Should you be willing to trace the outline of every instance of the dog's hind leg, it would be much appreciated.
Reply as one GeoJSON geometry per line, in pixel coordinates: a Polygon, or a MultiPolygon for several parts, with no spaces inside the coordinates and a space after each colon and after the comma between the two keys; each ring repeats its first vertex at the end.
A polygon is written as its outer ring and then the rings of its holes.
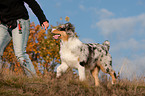
{"type": "Polygon", "coordinates": [[[62,73],[66,72],[67,68],[68,70],[68,65],[64,62],[63,61],[61,65],[57,67],[57,72],[56,77],[59,78],[62,74],[62,73]]]}
{"type": "Polygon", "coordinates": [[[100,68],[102,71],[102,72],[107,73],[112,77],[112,84],[115,84],[116,82],[116,74],[114,70],[112,68],[112,60],[111,56],[105,56],[101,58],[100,58],[98,62],[97,63],[97,64],[100,68]]]}
{"type": "Polygon", "coordinates": [[[116,82],[116,74],[114,70],[113,71],[112,66],[106,67],[105,67],[101,65],[99,65],[99,66],[102,71],[102,72],[107,73],[112,77],[112,84],[115,84],[116,82]]]}
{"type": "Polygon", "coordinates": [[[95,86],[99,86],[100,84],[99,85],[99,80],[98,76],[100,69],[99,67],[95,67],[91,72],[91,73],[95,80],[95,86]]]}

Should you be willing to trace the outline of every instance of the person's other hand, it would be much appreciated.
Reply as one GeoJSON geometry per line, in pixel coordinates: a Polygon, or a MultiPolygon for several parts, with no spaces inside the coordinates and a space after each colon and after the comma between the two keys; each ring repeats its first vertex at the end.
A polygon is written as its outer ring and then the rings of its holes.
{"type": "Polygon", "coordinates": [[[43,21],[42,28],[46,30],[47,30],[48,26],[49,28],[49,24],[46,20],[44,23],[43,21]]]}

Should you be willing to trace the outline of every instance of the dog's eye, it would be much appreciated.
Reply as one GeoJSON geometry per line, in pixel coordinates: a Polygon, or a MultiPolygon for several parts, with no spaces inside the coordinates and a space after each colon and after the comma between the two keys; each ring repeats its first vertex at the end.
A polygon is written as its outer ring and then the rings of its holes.
{"type": "Polygon", "coordinates": [[[65,31],[65,28],[58,28],[59,31],[65,31]]]}
{"type": "Polygon", "coordinates": [[[65,28],[61,28],[61,31],[65,31],[65,28]]]}
{"type": "Polygon", "coordinates": [[[71,33],[66,33],[69,35],[71,35],[71,33]]]}
{"type": "Polygon", "coordinates": [[[66,34],[71,35],[73,34],[69,32],[69,33],[66,34]]]}

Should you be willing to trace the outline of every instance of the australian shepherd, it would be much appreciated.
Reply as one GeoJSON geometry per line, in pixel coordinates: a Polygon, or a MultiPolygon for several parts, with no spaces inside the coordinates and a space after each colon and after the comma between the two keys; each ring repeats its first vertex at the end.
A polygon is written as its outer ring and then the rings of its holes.
{"type": "Polygon", "coordinates": [[[90,70],[91,73],[95,80],[95,85],[98,86],[99,86],[99,81],[98,74],[101,68],[101,70],[105,73],[109,73],[112,78],[112,83],[113,85],[116,81],[116,74],[114,70],[112,68],[112,58],[110,54],[109,55],[110,42],[108,41],[106,41],[102,44],[95,43],[91,43],[85,44],[87,43],[82,43],[76,35],[74,26],[70,23],[67,23],[62,25],[57,28],[52,29],[52,33],[55,34],[54,37],[56,39],[61,39],[60,45],[60,49],[61,65],[57,67],[57,72],[56,76],[59,77],[70,67],[70,68],[74,68],[78,69],[79,77],[79,78],[81,81],[85,80],[86,76],[85,75],[85,71],[86,69],[90,70]]]}

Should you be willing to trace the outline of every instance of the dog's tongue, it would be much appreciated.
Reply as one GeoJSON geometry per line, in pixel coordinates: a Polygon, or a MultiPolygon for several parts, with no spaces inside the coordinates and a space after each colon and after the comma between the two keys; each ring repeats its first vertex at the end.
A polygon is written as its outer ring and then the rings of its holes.
{"type": "Polygon", "coordinates": [[[59,39],[57,38],[61,35],[54,35],[53,38],[55,39],[59,39]]]}

